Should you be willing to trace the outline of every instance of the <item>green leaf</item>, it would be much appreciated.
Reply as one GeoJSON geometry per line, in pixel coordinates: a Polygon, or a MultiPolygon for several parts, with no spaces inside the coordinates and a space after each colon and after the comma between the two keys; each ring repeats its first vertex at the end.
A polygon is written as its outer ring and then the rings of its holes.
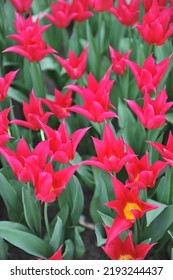
{"type": "Polygon", "coordinates": [[[75,251],[74,249],[75,258],[78,259],[83,255],[85,251],[85,247],[82,239],[80,235],[80,232],[83,231],[83,228],[79,227],[75,227],[74,230],[74,245],[75,251]]]}
{"type": "Polygon", "coordinates": [[[94,193],[90,206],[90,214],[94,222],[101,222],[101,218],[98,212],[99,211],[109,215],[111,215],[111,210],[107,207],[104,204],[109,201],[108,195],[107,188],[103,179],[100,172],[99,172],[97,168],[95,170],[93,167],[94,172],[95,182],[95,188],[94,193]]]}
{"type": "Polygon", "coordinates": [[[8,93],[8,97],[9,97],[20,103],[22,103],[24,101],[28,101],[28,98],[20,91],[14,88],[10,87],[9,86],[8,93]]]}
{"type": "Polygon", "coordinates": [[[118,117],[119,115],[118,123],[120,127],[121,128],[125,128],[123,127],[130,126],[133,130],[136,124],[136,121],[132,113],[126,104],[119,98],[118,105],[118,117]]]}
{"type": "Polygon", "coordinates": [[[69,260],[73,259],[74,255],[74,247],[73,242],[69,239],[65,241],[65,250],[63,254],[63,260],[69,260]]]}
{"type": "Polygon", "coordinates": [[[15,246],[21,249],[30,254],[40,258],[48,258],[51,256],[52,252],[50,246],[44,241],[38,237],[20,228],[25,229],[25,227],[19,224],[11,222],[5,222],[1,221],[0,224],[0,237],[4,239],[15,246]]]}
{"type": "Polygon", "coordinates": [[[97,246],[101,246],[105,244],[106,240],[106,237],[105,230],[102,224],[98,223],[95,225],[95,230],[97,241],[97,246]]]}
{"type": "Polygon", "coordinates": [[[30,65],[30,71],[33,84],[33,89],[34,87],[35,96],[38,98],[42,98],[40,97],[45,98],[46,96],[46,88],[44,83],[42,74],[40,64],[36,62],[32,62],[30,65]]]}
{"type": "Polygon", "coordinates": [[[18,200],[17,193],[14,188],[13,188],[2,174],[0,174],[0,195],[1,195],[4,202],[7,208],[9,219],[13,220],[17,219],[17,212],[16,205],[18,205],[18,200]]]}
{"type": "Polygon", "coordinates": [[[111,227],[114,219],[111,217],[105,214],[100,212],[99,210],[98,212],[101,217],[103,222],[106,226],[111,227]]]}
{"type": "Polygon", "coordinates": [[[58,216],[57,219],[52,235],[49,243],[52,248],[54,252],[57,251],[57,250],[60,246],[62,243],[62,221],[58,216]]]}
{"type": "Polygon", "coordinates": [[[169,205],[171,206],[168,206],[152,221],[149,226],[145,229],[143,235],[144,233],[143,239],[151,238],[152,243],[153,242],[156,242],[161,239],[169,228],[173,223],[173,205],[169,205]]]}
{"type": "Polygon", "coordinates": [[[167,206],[167,205],[160,203],[159,202],[152,199],[149,199],[148,198],[147,203],[153,204],[158,206],[160,208],[154,209],[156,210],[149,211],[146,213],[147,227],[151,224],[152,220],[153,222],[156,217],[157,219],[157,217],[167,206]]]}
{"type": "Polygon", "coordinates": [[[7,258],[8,250],[8,246],[6,242],[1,238],[0,239],[0,260],[6,260],[7,258]]]}
{"type": "MultiPolygon", "coordinates": [[[[26,189],[26,187],[22,189],[22,200],[23,204],[24,212],[25,219],[28,226],[32,231],[40,236],[41,234],[41,211],[39,203],[31,193],[31,189],[26,189]]],[[[30,188],[30,186],[27,187],[30,188]]]]}
{"type": "Polygon", "coordinates": [[[73,176],[73,179],[74,183],[72,187],[71,185],[71,193],[72,197],[71,197],[73,201],[73,205],[72,207],[71,214],[72,224],[75,225],[77,224],[80,216],[83,210],[84,206],[84,199],[82,189],[79,181],[76,176],[73,176]]]}

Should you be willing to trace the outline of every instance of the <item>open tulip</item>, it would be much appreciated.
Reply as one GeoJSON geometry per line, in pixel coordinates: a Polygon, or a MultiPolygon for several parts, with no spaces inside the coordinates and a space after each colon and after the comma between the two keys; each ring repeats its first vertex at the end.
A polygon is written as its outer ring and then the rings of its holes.
{"type": "Polygon", "coordinates": [[[54,56],[56,59],[62,66],[66,71],[70,78],[76,80],[76,79],[80,79],[84,73],[86,69],[87,58],[88,46],[86,46],[78,58],[75,53],[71,50],[70,51],[67,60],[57,55],[54,55],[54,56]]]}
{"type": "Polygon", "coordinates": [[[166,102],[168,97],[165,88],[163,90],[158,93],[157,97],[153,101],[150,97],[149,94],[145,94],[144,99],[144,103],[142,109],[135,101],[131,100],[126,100],[129,106],[137,116],[145,128],[150,129],[155,129],[160,127],[164,124],[166,120],[166,116],[165,115],[168,110],[172,107],[173,103],[173,102],[166,102]]]}
{"type": "Polygon", "coordinates": [[[93,9],[98,12],[108,11],[112,6],[113,8],[113,0],[106,0],[108,1],[102,0],[90,0],[90,4],[92,8],[93,9]]]}
{"type": "Polygon", "coordinates": [[[147,13],[143,16],[142,20],[142,24],[138,23],[134,26],[139,32],[142,37],[143,40],[149,44],[154,44],[159,46],[164,44],[167,39],[173,34],[173,24],[169,25],[171,17],[171,13],[172,9],[170,8],[164,8],[160,10],[157,0],[153,0],[152,6],[151,7],[147,13]]]}
{"type": "Polygon", "coordinates": [[[108,255],[110,259],[115,260],[143,260],[149,251],[155,244],[156,243],[150,244],[146,244],[144,243],[138,244],[135,246],[133,242],[132,235],[132,231],[129,231],[128,235],[124,241],[121,240],[120,237],[117,236],[112,242],[107,245],[102,247],[102,248],[107,255],[108,255]]]}
{"type": "Polygon", "coordinates": [[[111,46],[109,46],[110,52],[112,63],[112,71],[116,73],[118,75],[123,75],[126,70],[126,61],[123,59],[128,59],[130,55],[130,50],[123,55],[120,51],[118,51],[114,50],[111,46]]]}
{"type": "Polygon", "coordinates": [[[28,13],[30,10],[33,0],[10,0],[10,1],[16,10],[17,12],[22,13],[28,13]]]}
{"type": "Polygon", "coordinates": [[[8,90],[18,71],[18,70],[16,71],[11,71],[4,76],[5,77],[0,77],[0,101],[2,101],[6,98],[8,90]]]}
{"type": "Polygon", "coordinates": [[[73,0],[71,6],[71,13],[72,13],[76,14],[74,18],[75,21],[79,22],[84,21],[90,17],[94,15],[93,14],[90,10],[89,12],[90,5],[89,1],[91,0],[73,0]]]}
{"type": "Polygon", "coordinates": [[[26,121],[25,120],[15,119],[11,120],[11,123],[15,124],[36,130],[40,129],[41,127],[39,120],[44,123],[47,123],[48,119],[52,113],[50,112],[44,112],[41,106],[41,100],[39,99],[37,100],[34,94],[34,91],[32,91],[30,95],[30,103],[23,101],[23,111],[26,121]]]}
{"type": "Polygon", "coordinates": [[[110,80],[109,79],[111,71],[111,67],[108,70],[102,78],[100,82],[97,82],[94,76],[93,76],[91,72],[88,76],[88,84],[87,88],[79,87],[81,86],[72,85],[68,85],[67,87],[81,95],[84,101],[84,105],[75,105],[70,108],[70,111],[73,111],[78,113],[82,115],[91,121],[100,123],[105,121],[108,118],[118,117],[117,116],[113,111],[109,110],[108,106],[114,108],[114,106],[110,103],[109,96],[114,81],[110,80]]]}
{"type": "Polygon", "coordinates": [[[40,19],[38,17],[35,23],[32,20],[31,14],[29,18],[25,19],[20,15],[16,13],[16,18],[15,25],[17,33],[17,34],[8,35],[19,44],[18,45],[9,47],[2,52],[11,52],[16,53],[24,57],[30,61],[31,62],[38,62],[44,58],[47,54],[55,53],[56,51],[49,46],[49,45],[45,43],[42,37],[42,33],[46,31],[46,29],[50,26],[44,26],[40,27],[39,23],[40,19]]]}
{"type": "Polygon", "coordinates": [[[97,157],[92,157],[90,160],[84,161],[84,164],[87,164],[95,166],[109,172],[114,172],[118,173],[123,167],[126,163],[136,156],[132,150],[128,145],[124,143],[123,139],[121,137],[117,139],[109,125],[106,122],[103,136],[103,140],[100,140],[96,138],[92,137],[97,155],[97,157]]]}
{"type": "Polygon", "coordinates": [[[126,0],[118,0],[118,4],[117,8],[113,7],[110,10],[111,13],[124,25],[128,26],[132,25],[137,22],[138,18],[140,2],[139,0],[132,0],[127,2],[126,0]]]}
{"type": "Polygon", "coordinates": [[[139,189],[153,188],[156,182],[156,180],[160,172],[166,167],[166,163],[165,163],[161,161],[157,161],[152,165],[150,165],[148,152],[146,152],[146,153],[140,160],[136,157],[131,160],[126,166],[126,168],[129,178],[126,182],[126,186],[130,188],[135,187],[139,189]]]}
{"type": "Polygon", "coordinates": [[[11,137],[8,132],[8,126],[10,122],[8,118],[8,114],[9,114],[11,108],[8,108],[4,109],[4,110],[0,112],[0,147],[3,146],[1,147],[5,146],[8,141],[11,137]]]}
{"type": "MultiPolygon", "coordinates": [[[[143,0],[143,4],[145,12],[148,12],[152,6],[153,2],[153,0],[143,0]]],[[[160,10],[161,9],[165,8],[167,0],[157,0],[160,10]]]]}
{"type": "Polygon", "coordinates": [[[70,116],[70,110],[69,110],[72,104],[72,91],[70,90],[67,91],[66,94],[63,95],[58,89],[55,89],[54,97],[54,101],[46,98],[42,98],[40,99],[42,103],[44,103],[49,109],[58,119],[62,119],[66,118],[70,116]]]}
{"type": "Polygon", "coordinates": [[[166,145],[155,142],[148,141],[149,144],[158,151],[163,158],[169,165],[173,166],[173,144],[172,146],[173,140],[173,136],[171,132],[171,130],[168,137],[167,143],[166,145]]]}
{"type": "Polygon", "coordinates": [[[45,17],[55,25],[59,28],[65,28],[69,25],[71,21],[76,15],[76,13],[71,13],[71,4],[63,0],[58,0],[57,3],[52,3],[51,6],[51,10],[52,14],[45,14],[45,17]]]}
{"type": "Polygon", "coordinates": [[[50,147],[51,153],[52,151],[51,159],[56,161],[60,163],[66,164],[70,161],[74,159],[75,153],[78,145],[81,140],[89,128],[85,128],[76,130],[71,136],[68,133],[65,122],[63,121],[60,125],[58,129],[59,130],[54,130],[48,126],[44,124],[42,124],[42,128],[45,133],[48,140],[49,140],[50,147]]]}
{"type": "Polygon", "coordinates": [[[156,65],[155,60],[151,54],[149,57],[147,57],[143,64],[142,68],[136,63],[132,61],[128,60],[125,60],[127,64],[130,68],[134,75],[139,89],[143,94],[148,93],[150,94],[156,91],[160,83],[168,68],[171,57],[171,56],[168,57],[157,64],[156,65]]]}

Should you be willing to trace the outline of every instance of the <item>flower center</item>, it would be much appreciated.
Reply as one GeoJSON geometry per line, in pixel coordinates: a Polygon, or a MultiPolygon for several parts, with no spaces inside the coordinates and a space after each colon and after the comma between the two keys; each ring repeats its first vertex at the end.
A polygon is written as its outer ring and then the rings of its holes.
{"type": "Polygon", "coordinates": [[[133,258],[130,254],[126,254],[124,255],[120,255],[119,260],[132,260],[133,258]]]}
{"type": "Polygon", "coordinates": [[[132,210],[137,210],[141,211],[141,209],[138,205],[137,203],[126,203],[126,205],[124,209],[124,214],[126,218],[126,219],[131,220],[133,220],[135,217],[133,213],[132,214],[132,210]]]}
{"type": "Polygon", "coordinates": [[[134,180],[135,182],[139,180],[139,173],[135,176],[134,180]]]}

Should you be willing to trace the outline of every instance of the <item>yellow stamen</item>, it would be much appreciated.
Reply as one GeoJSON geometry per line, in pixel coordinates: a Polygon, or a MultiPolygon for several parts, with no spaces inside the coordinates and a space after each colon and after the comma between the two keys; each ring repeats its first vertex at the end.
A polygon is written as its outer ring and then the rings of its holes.
{"type": "Polygon", "coordinates": [[[130,254],[126,254],[124,255],[120,255],[119,260],[132,260],[133,258],[130,254]]]}
{"type": "Polygon", "coordinates": [[[137,203],[127,203],[124,209],[124,212],[126,219],[131,220],[133,220],[135,217],[133,213],[132,214],[132,210],[137,210],[141,211],[141,209],[138,205],[137,203]]]}

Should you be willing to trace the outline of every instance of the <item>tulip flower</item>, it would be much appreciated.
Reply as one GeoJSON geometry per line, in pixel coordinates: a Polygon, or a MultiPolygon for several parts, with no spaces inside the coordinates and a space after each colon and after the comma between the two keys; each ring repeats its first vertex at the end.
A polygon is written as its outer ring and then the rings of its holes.
{"type": "Polygon", "coordinates": [[[26,121],[25,120],[13,119],[11,122],[11,123],[26,127],[31,129],[36,130],[40,129],[41,127],[39,120],[43,123],[47,123],[48,119],[52,113],[50,112],[44,112],[41,106],[41,100],[39,99],[37,100],[34,94],[34,91],[32,91],[30,95],[30,103],[23,101],[23,111],[26,121]]]}
{"type": "Polygon", "coordinates": [[[49,154],[49,145],[48,141],[43,141],[38,144],[34,149],[35,150],[31,151],[28,144],[23,137],[18,143],[16,148],[16,152],[6,147],[0,148],[0,152],[7,161],[9,164],[14,174],[18,179],[21,182],[25,182],[23,183],[30,182],[31,180],[31,176],[29,171],[26,166],[26,162],[30,157],[34,157],[37,162],[38,165],[39,163],[39,167],[42,168],[46,165],[46,161],[49,154]]]}
{"type": "Polygon", "coordinates": [[[35,23],[34,21],[33,23],[31,15],[29,18],[25,19],[20,15],[16,13],[16,18],[15,25],[17,33],[18,34],[13,34],[9,36],[11,38],[16,41],[19,45],[9,47],[2,52],[13,52],[18,54],[24,57],[30,61],[31,62],[38,62],[44,58],[47,54],[55,53],[56,51],[49,46],[49,45],[45,43],[42,37],[42,33],[46,31],[46,29],[50,26],[44,26],[40,27],[39,24],[39,19],[38,17],[35,23]]]}
{"type": "MultiPolygon", "coordinates": [[[[153,0],[143,0],[143,4],[145,12],[148,12],[152,6],[153,2],[153,0]]],[[[159,8],[160,8],[160,10],[164,8],[165,8],[167,0],[157,0],[159,8]]]]}
{"type": "Polygon", "coordinates": [[[117,216],[116,216],[112,225],[109,229],[107,226],[107,244],[108,244],[113,241],[115,237],[116,237],[122,232],[132,227],[132,225],[137,221],[135,220],[140,218],[147,212],[155,209],[159,207],[142,201],[139,196],[139,191],[137,187],[135,187],[129,190],[126,185],[124,185],[117,179],[113,176],[112,177],[112,181],[116,199],[105,204],[109,207],[117,212],[117,216]]]}
{"type": "Polygon", "coordinates": [[[51,6],[51,10],[52,14],[45,14],[45,17],[49,20],[55,25],[59,28],[66,28],[70,23],[76,15],[76,13],[71,13],[71,4],[63,0],[58,0],[57,3],[52,3],[51,6]]]}
{"type": "Polygon", "coordinates": [[[138,23],[134,26],[138,31],[142,37],[143,40],[149,44],[154,44],[159,46],[163,45],[168,38],[173,34],[173,24],[169,24],[171,17],[171,8],[165,8],[161,10],[160,9],[157,0],[153,0],[153,3],[151,7],[147,13],[143,16],[142,20],[142,24],[138,23]]]}
{"type": "Polygon", "coordinates": [[[4,109],[4,110],[0,112],[0,147],[1,147],[5,146],[8,141],[11,137],[8,133],[8,126],[10,122],[8,119],[8,115],[10,111],[11,108],[8,108],[4,109]]]}
{"type": "Polygon", "coordinates": [[[146,243],[137,244],[135,247],[134,245],[132,237],[132,231],[129,231],[128,235],[124,241],[121,240],[120,237],[117,236],[112,242],[107,245],[102,247],[102,248],[107,255],[108,255],[110,259],[115,260],[143,260],[149,251],[155,244],[156,243],[150,244],[144,244],[146,243]]]}
{"type": "Polygon", "coordinates": [[[156,182],[156,180],[160,172],[166,167],[166,163],[165,163],[161,161],[157,161],[151,166],[149,162],[148,153],[147,151],[146,153],[140,160],[136,157],[134,158],[125,166],[128,174],[129,179],[127,180],[126,181],[126,187],[130,188],[135,187],[139,189],[153,188],[156,182]]]}
{"type": "Polygon", "coordinates": [[[27,168],[29,171],[31,175],[32,182],[34,187],[36,198],[42,202],[51,203],[55,201],[56,199],[61,193],[63,191],[75,172],[79,166],[80,165],[69,166],[65,168],[55,172],[53,169],[52,165],[50,162],[44,167],[46,168],[41,169],[36,160],[38,158],[34,157],[30,157],[27,161],[27,168]]]}
{"type": "Polygon", "coordinates": [[[87,58],[88,46],[86,46],[78,58],[75,53],[71,50],[70,51],[67,60],[57,55],[53,55],[62,66],[66,71],[69,77],[72,79],[77,80],[75,79],[80,79],[84,73],[86,69],[87,58]]]}
{"type": "Polygon", "coordinates": [[[90,0],[90,5],[92,9],[98,12],[108,11],[112,6],[113,8],[113,0],[109,0],[105,1],[106,0],[90,0]]]}
{"type": "Polygon", "coordinates": [[[166,116],[165,115],[168,110],[172,107],[173,103],[173,102],[166,102],[168,96],[167,96],[165,88],[163,90],[159,92],[155,100],[152,100],[149,95],[150,94],[145,94],[143,108],[140,107],[135,101],[131,100],[126,100],[129,106],[137,116],[144,127],[148,129],[155,129],[160,127],[164,124],[166,120],[166,116]]]}
{"type": "Polygon", "coordinates": [[[134,75],[139,89],[143,94],[148,93],[150,94],[156,91],[162,79],[168,68],[171,57],[171,56],[161,61],[160,63],[156,64],[152,54],[148,57],[147,57],[143,64],[142,68],[136,63],[132,61],[128,60],[125,60],[127,64],[130,68],[134,75]]]}
{"type": "Polygon", "coordinates": [[[76,14],[74,18],[75,21],[79,22],[84,21],[90,17],[93,16],[93,13],[89,11],[90,4],[89,1],[91,0],[73,0],[71,6],[71,13],[74,14],[72,13],[76,14]]]}
{"type": "Polygon", "coordinates": [[[50,100],[49,100],[46,98],[42,98],[40,99],[42,103],[44,103],[55,116],[59,119],[61,119],[66,118],[70,116],[70,112],[69,108],[71,107],[72,103],[72,91],[70,90],[67,91],[66,94],[63,95],[58,89],[55,89],[55,95],[54,101],[50,100]]]}
{"type": "Polygon", "coordinates": [[[4,76],[5,77],[0,77],[0,101],[2,101],[6,98],[8,90],[18,71],[18,70],[16,71],[11,71],[4,76]]]}
{"type": "Polygon", "coordinates": [[[113,7],[110,10],[110,11],[118,20],[119,21],[124,25],[128,26],[132,25],[137,22],[138,18],[140,2],[139,0],[132,0],[127,2],[126,0],[118,0],[118,4],[117,8],[113,7]]]}
{"type": "Polygon", "coordinates": [[[172,146],[173,140],[173,136],[170,130],[169,136],[167,142],[167,144],[165,145],[155,142],[148,141],[149,144],[159,152],[162,157],[166,162],[167,163],[171,166],[173,166],[173,144],[172,146]]]}
{"type": "Polygon", "coordinates": [[[84,105],[83,106],[79,105],[75,105],[70,108],[70,111],[73,111],[78,113],[82,115],[91,121],[100,123],[105,121],[108,118],[118,117],[117,116],[114,112],[108,109],[108,107],[110,107],[114,108],[114,106],[110,103],[109,98],[109,94],[112,87],[114,81],[109,80],[110,75],[111,71],[111,67],[108,70],[102,78],[100,82],[98,83],[95,78],[91,72],[88,76],[88,87],[86,88],[74,85],[68,85],[67,87],[81,95],[84,101],[84,105]]]}
{"type": "Polygon", "coordinates": [[[10,0],[10,1],[14,7],[17,12],[22,13],[28,13],[30,10],[33,0],[10,0]]]}
{"type": "Polygon", "coordinates": [[[132,150],[128,145],[124,143],[121,137],[117,139],[114,134],[112,130],[108,124],[105,124],[105,127],[103,135],[103,140],[100,140],[94,137],[92,137],[97,155],[97,157],[93,157],[89,160],[84,161],[83,163],[95,166],[108,172],[114,172],[118,173],[123,167],[126,163],[136,156],[132,150]]]}
{"type": "Polygon", "coordinates": [[[45,133],[48,140],[49,140],[50,147],[51,153],[52,151],[51,159],[56,161],[60,163],[66,164],[70,161],[74,159],[75,153],[78,145],[81,140],[89,128],[85,128],[76,130],[70,137],[69,135],[66,126],[65,122],[63,121],[60,125],[58,129],[59,130],[54,130],[48,126],[44,124],[42,124],[42,128],[45,133]]]}
{"type": "Polygon", "coordinates": [[[130,50],[123,55],[122,52],[118,51],[118,52],[115,50],[110,46],[109,45],[110,52],[112,63],[112,71],[116,73],[118,75],[123,75],[126,70],[126,61],[123,59],[128,59],[130,55],[130,50]]]}

